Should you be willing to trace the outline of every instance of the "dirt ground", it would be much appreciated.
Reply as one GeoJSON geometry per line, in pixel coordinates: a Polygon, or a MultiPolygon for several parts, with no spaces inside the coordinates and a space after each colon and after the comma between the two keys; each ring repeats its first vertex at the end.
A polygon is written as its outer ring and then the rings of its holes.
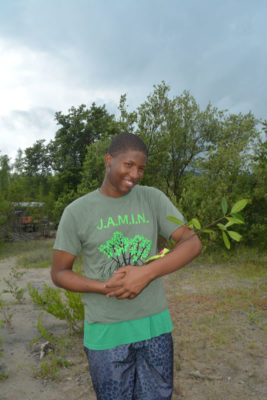
{"type": "MultiPolygon", "coordinates": [[[[220,268],[213,268],[212,273],[218,278],[211,282],[208,289],[205,284],[205,277],[212,272],[206,270],[204,266],[190,267],[164,279],[166,290],[174,325],[175,363],[175,391],[172,400],[267,400],[267,363],[266,330],[263,324],[263,314],[266,309],[266,304],[260,296],[247,300],[245,308],[240,304],[244,299],[244,289],[250,288],[256,293],[255,282],[248,279],[225,280],[220,268]],[[218,301],[218,293],[223,290],[226,299],[218,301]]],[[[32,303],[28,293],[25,294],[25,301],[18,305],[10,293],[6,293],[1,297],[10,304],[10,309],[13,314],[10,326],[1,326],[0,335],[4,340],[2,344],[3,355],[0,359],[1,368],[8,372],[8,378],[0,382],[0,400],[45,400],[94,400],[95,398],[90,381],[86,359],[82,349],[82,337],[68,350],[67,355],[70,367],[61,369],[58,382],[34,377],[40,365],[40,356],[39,345],[30,346],[30,341],[38,335],[37,322],[40,309],[32,303]]],[[[48,267],[39,269],[27,269],[18,282],[20,287],[26,287],[28,282],[40,290],[45,282],[52,286],[48,267]]],[[[67,325],[44,313],[43,324],[49,332],[60,335],[67,331],[67,325]]],[[[6,286],[3,277],[8,278],[11,268],[16,265],[16,258],[12,257],[0,261],[0,292],[6,286]]]]}

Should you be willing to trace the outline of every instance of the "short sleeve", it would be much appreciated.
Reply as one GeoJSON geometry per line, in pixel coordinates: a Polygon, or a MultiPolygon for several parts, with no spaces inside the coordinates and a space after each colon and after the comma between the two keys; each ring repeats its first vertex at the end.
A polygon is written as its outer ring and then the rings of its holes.
{"type": "Polygon", "coordinates": [[[58,228],[55,242],[54,247],[55,250],[60,250],[65,251],[74,255],[77,255],[81,250],[81,242],[78,233],[77,224],[74,217],[71,212],[71,210],[67,207],[64,211],[59,224],[58,228]]]}
{"type": "Polygon", "coordinates": [[[167,239],[171,239],[171,235],[180,225],[176,224],[167,219],[168,216],[172,216],[175,217],[185,223],[185,219],[181,213],[173,204],[169,199],[164,193],[159,191],[159,194],[157,204],[157,219],[158,223],[159,233],[160,234],[167,239]]]}

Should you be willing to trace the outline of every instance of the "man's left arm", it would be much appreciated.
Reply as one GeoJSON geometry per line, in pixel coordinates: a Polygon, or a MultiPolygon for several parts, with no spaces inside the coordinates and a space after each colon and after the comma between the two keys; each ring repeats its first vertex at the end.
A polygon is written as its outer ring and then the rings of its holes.
{"type": "Polygon", "coordinates": [[[106,282],[107,296],[110,297],[114,296],[119,299],[133,299],[153,280],[173,272],[181,268],[190,262],[199,255],[202,249],[201,243],[197,235],[190,229],[184,226],[181,226],[172,233],[171,237],[175,240],[176,244],[172,251],[169,252],[166,256],[157,259],[148,264],[141,267],[131,266],[126,266],[116,271],[115,274],[121,274],[121,280],[116,280],[112,277],[106,282]]]}

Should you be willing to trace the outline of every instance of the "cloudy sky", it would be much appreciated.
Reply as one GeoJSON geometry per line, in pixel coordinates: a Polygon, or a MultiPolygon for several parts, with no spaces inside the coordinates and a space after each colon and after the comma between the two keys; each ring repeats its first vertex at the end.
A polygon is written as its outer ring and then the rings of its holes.
{"type": "Polygon", "coordinates": [[[267,50],[267,0],[76,0],[0,0],[0,154],[7,154],[14,159],[19,148],[24,149],[39,139],[53,140],[56,129],[54,115],[56,111],[67,112],[71,106],[78,106],[83,103],[89,107],[93,101],[100,105],[105,104],[110,112],[116,112],[121,94],[126,93],[131,110],[142,103],[153,89],[153,85],[165,80],[170,86],[172,95],[179,95],[185,89],[190,91],[203,109],[209,102],[221,109],[227,109],[234,113],[251,111],[259,118],[267,119],[267,50]]]}

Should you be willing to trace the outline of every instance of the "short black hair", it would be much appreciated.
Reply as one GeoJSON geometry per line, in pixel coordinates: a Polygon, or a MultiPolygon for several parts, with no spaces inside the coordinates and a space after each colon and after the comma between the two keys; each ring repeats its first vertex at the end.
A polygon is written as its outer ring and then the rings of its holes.
{"type": "Polygon", "coordinates": [[[116,135],[112,140],[108,149],[108,153],[113,156],[120,153],[125,152],[129,150],[133,150],[143,152],[147,157],[148,155],[148,151],[146,146],[142,139],[138,136],[134,134],[126,132],[123,132],[123,133],[116,135]]]}

